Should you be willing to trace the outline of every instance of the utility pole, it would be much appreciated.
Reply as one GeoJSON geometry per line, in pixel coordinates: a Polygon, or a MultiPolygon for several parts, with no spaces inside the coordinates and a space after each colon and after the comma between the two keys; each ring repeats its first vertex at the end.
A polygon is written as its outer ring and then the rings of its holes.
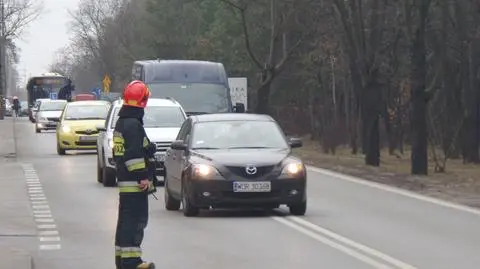
{"type": "Polygon", "coordinates": [[[3,98],[6,97],[6,60],[6,52],[5,47],[6,43],[5,32],[5,4],[4,0],[0,0],[0,26],[1,30],[0,45],[0,82],[1,80],[0,87],[0,120],[4,120],[5,114],[5,102],[3,98]]]}

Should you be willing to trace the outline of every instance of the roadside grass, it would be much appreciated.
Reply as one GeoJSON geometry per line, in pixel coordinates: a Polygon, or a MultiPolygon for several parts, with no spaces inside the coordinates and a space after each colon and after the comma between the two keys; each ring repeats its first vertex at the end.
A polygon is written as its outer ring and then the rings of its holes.
{"type": "Polygon", "coordinates": [[[403,155],[398,154],[391,156],[386,149],[381,151],[381,163],[379,168],[364,165],[364,155],[360,154],[355,155],[351,154],[351,149],[344,147],[338,147],[335,155],[324,153],[319,143],[308,139],[303,139],[304,146],[298,149],[294,149],[294,154],[303,159],[306,164],[335,171],[345,174],[413,191],[434,197],[452,201],[463,204],[480,208],[480,165],[463,164],[461,160],[448,160],[446,164],[446,173],[434,173],[434,161],[430,157],[429,164],[429,176],[414,176],[410,175],[410,152],[406,150],[403,155]]]}

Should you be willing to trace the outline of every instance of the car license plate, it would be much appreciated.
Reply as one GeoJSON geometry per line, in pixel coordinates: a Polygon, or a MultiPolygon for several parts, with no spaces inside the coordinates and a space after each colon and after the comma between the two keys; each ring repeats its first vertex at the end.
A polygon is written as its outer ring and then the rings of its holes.
{"type": "Polygon", "coordinates": [[[156,161],[160,162],[164,162],[166,158],[165,154],[156,154],[155,157],[156,161]]]}
{"type": "Polygon", "coordinates": [[[80,141],[95,141],[97,140],[97,136],[80,136],[80,141]]]}
{"type": "Polygon", "coordinates": [[[271,192],[271,182],[233,182],[233,192],[271,192]]]}

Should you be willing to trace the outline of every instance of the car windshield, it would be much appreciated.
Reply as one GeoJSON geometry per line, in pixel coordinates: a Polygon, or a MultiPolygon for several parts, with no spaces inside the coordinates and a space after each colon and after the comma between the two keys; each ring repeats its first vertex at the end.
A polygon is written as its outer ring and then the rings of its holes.
{"type": "Polygon", "coordinates": [[[151,98],[162,98],[171,97],[179,102],[187,113],[203,114],[204,113],[217,113],[228,112],[229,105],[228,100],[227,90],[223,85],[195,83],[191,84],[171,83],[153,83],[148,85],[151,92],[151,98]]]}
{"type": "Polygon", "coordinates": [[[192,135],[192,149],[219,149],[272,148],[289,148],[283,133],[277,124],[271,121],[219,121],[217,122],[200,122],[195,124],[192,135]]]}
{"type": "Polygon", "coordinates": [[[94,120],[96,119],[101,120],[106,119],[109,107],[106,105],[73,105],[67,107],[65,113],[65,120],[86,120],[90,119],[94,120]]]}
{"type": "Polygon", "coordinates": [[[67,103],[65,102],[50,102],[46,101],[48,102],[42,102],[40,105],[39,110],[42,111],[59,111],[63,110],[67,103]]]}
{"type": "MultiPolygon", "coordinates": [[[[180,107],[175,107],[153,106],[148,106],[145,108],[145,112],[143,120],[144,124],[144,128],[180,128],[184,121],[185,121],[185,117],[180,107]]],[[[112,121],[111,128],[113,129],[119,117],[118,114],[120,110],[120,106],[114,110],[115,119],[112,121]]]]}

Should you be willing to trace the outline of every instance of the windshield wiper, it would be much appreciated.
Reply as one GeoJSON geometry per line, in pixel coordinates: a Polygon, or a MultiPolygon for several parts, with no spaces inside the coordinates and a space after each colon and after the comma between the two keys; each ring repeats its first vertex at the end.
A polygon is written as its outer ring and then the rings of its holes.
{"type": "Polygon", "coordinates": [[[199,115],[208,114],[207,112],[186,112],[187,116],[195,115],[199,115]]]}
{"type": "Polygon", "coordinates": [[[191,149],[194,150],[216,150],[221,148],[211,147],[195,147],[191,149]]]}

